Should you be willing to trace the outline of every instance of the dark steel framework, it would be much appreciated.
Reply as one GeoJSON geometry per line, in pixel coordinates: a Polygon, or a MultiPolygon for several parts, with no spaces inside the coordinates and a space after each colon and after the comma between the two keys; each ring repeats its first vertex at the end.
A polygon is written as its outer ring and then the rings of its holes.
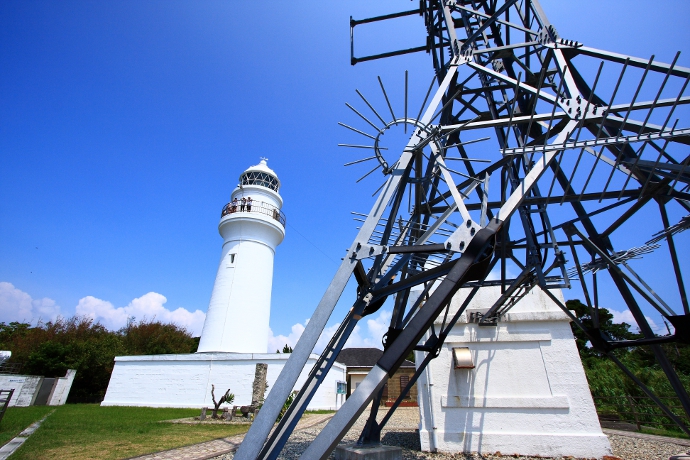
{"type": "Polygon", "coordinates": [[[676,65],[679,55],[669,64],[602,51],[559,36],[536,0],[479,1],[422,0],[416,10],[351,22],[351,37],[358,26],[415,14],[421,16],[428,33],[425,46],[365,57],[350,56],[353,63],[425,50],[432,57],[435,77],[416,119],[408,116],[407,87],[403,117],[396,117],[384,85],[379,79],[391,118],[388,122],[358,90],[371,115],[350,106],[362,127],[340,124],[372,145],[341,144],[374,152],[347,165],[371,162],[376,166],[361,179],[380,169],[386,177],[370,214],[362,215],[359,232],[235,458],[275,459],[358,321],[378,310],[389,296],[394,296],[394,308],[381,359],[306,451],[303,458],[326,458],[372,399],[372,412],[359,442],[378,443],[380,431],[403,398],[399,398],[380,423],[375,421],[382,388],[412,350],[426,352],[407,390],[441,348],[448,333],[482,285],[501,285],[503,295],[478,321],[480,325],[495,326],[516,301],[532,289],[540,288],[584,331],[593,347],[608,356],[688,434],[688,428],[611,352],[619,347],[650,346],[686,413],[690,417],[690,398],[660,345],[672,341],[690,343],[690,310],[675,236],[690,226],[687,215],[673,225],[669,216],[690,213],[690,170],[688,113],[690,69],[676,65]],[[269,437],[269,432],[350,277],[356,277],[359,294],[284,417],[269,437]],[[599,294],[605,282],[617,289],[645,338],[618,342],[598,329],[599,294]],[[653,251],[673,269],[675,292],[664,291],[668,304],[627,262],[653,251]],[[550,290],[568,287],[578,281],[595,326],[583,326],[550,290]],[[620,229],[643,212],[647,221],[655,217],[659,231],[640,247],[621,251],[639,236],[620,229]],[[411,128],[411,138],[399,157],[386,158],[381,134],[396,126],[411,128]],[[640,306],[655,308],[674,328],[674,334],[656,336],[640,306]],[[461,286],[473,289],[457,313],[449,315],[449,301],[461,286]],[[486,278],[493,269],[501,274],[495,279],[486,278]],[[441,328],[433,327],[437,317],[443,317],[441,328]],[[411,288],[422,289],[419,296],[411,295],[411,288]]]}

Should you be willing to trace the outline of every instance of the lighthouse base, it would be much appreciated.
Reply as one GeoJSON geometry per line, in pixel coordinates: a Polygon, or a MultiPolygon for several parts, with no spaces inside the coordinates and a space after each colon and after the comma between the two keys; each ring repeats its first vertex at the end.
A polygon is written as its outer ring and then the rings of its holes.
{"type": "MultiPolygon", "coordinates": [[[[590,458],[600,458],[611,454],[610,442],[602,432],[568,318],[549,297],[537,287],[525,296],[494,326],[480,326],[473,319],[486,312],[501,295],[500,287],[482,287],[450,332],[438,357],[432,361],[419,379],[420,441],[422,450],[451,453],[476,452],[484,454],[498,452],[507,455],[590,458]]],[[[453,315],[466,299],[471,289],[460,289],[451,302],[449,316],[453,315]]],[[[564,303],[561,293],[555,290],[555,294],[564,303]]],[[[422,361],[421,353],[417,352],[417,363],[422,361]]]]}
{"type": "MultiPolygon", "coordinates": [[[[288,359],[290,354],[195,353],[191,354],[181,354],[115,357],[115,365],[102,406],[126,406],[200,408],[213,406],[211,391],[214,384],[216,399],[220,398],[228,388],[235,396],[234,405],[250,405],[256,364],[261,363],[268,364],[267,375],[268,393],[273,386],[288,359]]],[[[343,402],[344,395],[336,395],[336,382],[346,380],[346,367],[336,361],[309,405],[307,410],[337,410],[343,402]]],[[[301,387],[318,356],[312,354],[295,386],[296,390],[301,387]]]]}

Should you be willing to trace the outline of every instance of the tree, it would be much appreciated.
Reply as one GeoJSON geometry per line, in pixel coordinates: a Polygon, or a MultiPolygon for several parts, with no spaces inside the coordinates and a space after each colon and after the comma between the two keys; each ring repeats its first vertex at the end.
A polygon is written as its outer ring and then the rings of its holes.
{"type": "Polygon", "coordinates": [[[281,418],[282,419],[293,402],[297,394],[297,391],[292,391],[284,403],[283,407],[282,407],[277,419],[276,422],[280,422],[281,418]]]}
{"type": "MultiPolygon", "coordinates": [[[[592,346],[587,336],[575,323],[571,323],[572,328],[592,395],[596,397],[631,396],[645,396],[641,389],[612,361],[592,346]]],[[[658,365],[650,347],[638,346],[629,348],[621,348],[613,351],[617,358],[649,388],[660,397],[675,397],[675,393],[671,387],[664,373],[658,365]]],[[[614,340],[633,340],[643,337],[641,333],[630,332],[631,324],[613,322],[613,315],[605,308],[599,308],[599,329],[594,328],[594,321],[587,306],[578,300],[568,300],[566,305],[584,326],[588,328],[594,333],[599,333],[614,340]]],[[[677,343],[662,345],[671,363],[686,387],[690,387],[690,347],[686,344],[677,343]]]]}
{"type": "Polygon", "coordinates": [[[46,323],[40,322],[35,326],[25,323],[12,322],[8,324],[0,323],[0,349],[13,351],[8,363],[19,363],[23,365],[22,373],[50,377],[63,377],[69,368],[77,371],[69,397],[68,402],[100,402],[106,391],[114,365],[114,357],[121,355],[131,355],[185,353],[195,352],[198,347],[198,339],[192,338],[190,333],[177,325],[145,320],[138,322],[130,320],[126,326],[117,331],[110,331],[100,324],[85,316],[74,316],[70,318],[62,318],[46,323]]]}
{"type": "Polygon", "coordinates": [[[228,389],[224,395],[217,401],[216,401],[214,393],[215,387],[212,383],[212,398],[214,406],[212,413],[212,418],[216,419],[219,418],[217,414],[221,404],[225,403],[232,404],[234,401],[234,394],[230,393],[230,389],[228,389]]]}
{"type": "Polygon", "coordinates": [[[67,319],[61,318],[51,322],[41,323],[34,327],[18,328],[9,341],[2,344],[13,351],[12,361],[24,364],[22,373],[50,377],[63,377],[69,368],[77,371],[69,397],[70,401],[90,401],[95,402],[104,395],[114,364],[114,356],[123,354],[124,350],[121,340],[116,334],[88,317],[75,316],[67,319]]]}
{"type": "MultiPolygon", "coordinates": [[[[285,346],[283,348],[282,353],[292,353],[294,349],[287,344],[285,344],[285,346]]],[[[280,350],[276,350],[276,353],[279,354],[282,352],[280,350]]]]}
{"type": "MultiPolygon", "coordinates": [[[[567,300],[566,306],[588,330],[595,334],[603,334],[603,336],[615,340],[629,340],[641,337],[641,334],[636,334],[630,331],[631,325],[624,323],[614,323],[612,314],[605,308],[598,308],[598,318],[599,326],[595,329],[595,322],[588,306],[584,304],[579,300],[567,300]]],[[[576,342],[581,355],[590,356],[592,355],[601,356],[601,353],[593,347],[585,332],[573,322],[571,326],[576,339],[576,342]]]]}
{"type": "Polygon", "coordinates": [[[157,321],[144,319],[144,320],[137,322],[133,318],[128,324],[117,332],[122,338],[127,354],[134,355],[145,355],[191,353],[196,352],[198,345],[198,341],[183,327],[170,323],[162,323],[157,321]]]}

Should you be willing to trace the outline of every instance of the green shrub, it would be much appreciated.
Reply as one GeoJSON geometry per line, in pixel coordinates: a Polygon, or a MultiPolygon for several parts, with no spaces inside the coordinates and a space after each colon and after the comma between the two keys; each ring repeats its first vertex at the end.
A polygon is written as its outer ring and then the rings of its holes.
{"type": "MultiPolygon", "coordinates": [[[[661,412],[634,381],[625,374],[614,362],[592,347],[585,335],[575,323],[571,323],[579,352],[592,395],[595,399],[598,412],[604,414],[615,414],[629,420],[631,419],[631,398],[644,398],[643,404],[636,405],[635,410],[641,423],[649,426],[662,428],[662,423],[672,423],[667,417],[661,416],[661,412]]],[[[613,353],[639,380],[667,404],[677,399],[677,395],[672,388],[666,375],[658,364],[652,349],[648,346],[617,349],[613,353]]],[[[684,387],[690,389],[690,346],[678,343],[661,345],[684,387]]],[[[617,340],[628,340],[642,338],[641,334],[630,331],[631,326],[626,323],[614,323],[612,314],[606,308],[599,308],[600,332],[617,340]]],[[[591,328],[593,324],[588,308],[578,300],[569,300],[565,304],[585,326],[591,328]]],[[[679,410],[676,415],[683,416],[683,411],[679,410]]]]}
{"type": "Polygon", "coordinates": [[[69,318],[59,318],[54,322],[40,323],[34,327],[26,323],[0,323],[0,349],[11,350],[13,355],[8,362],[24,364],[21,373],[49,377],[63,377],[69,368],[77,371],[68,402],[83,401],[97,402],[104,396],[114,365],[114,356],[131,355],[186,353],[195,352],[198,345],[198,338],[193,338],[189,332],[177,325],[145,320],[138,322],[131,320],[128,325],[117,331],[111,331],[87,317],[75,316],[69,318]]]}

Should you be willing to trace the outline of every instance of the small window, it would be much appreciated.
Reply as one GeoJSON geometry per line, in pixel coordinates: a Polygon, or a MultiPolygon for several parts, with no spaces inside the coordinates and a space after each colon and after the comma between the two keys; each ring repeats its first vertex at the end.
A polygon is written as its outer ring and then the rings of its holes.
{"type": "Polygon", "coordinates": [[[236,253],[231,253],[228,255],[228,259],[227,266],[229,268],[234,267],[236,257],[236,253]]]}
{"type": "Polygon", "coordinates": [[[236,254],[232,253],[231,255],[230,253],[230,263],[233,263],[234,265],[235,259],[236,254]]]}

